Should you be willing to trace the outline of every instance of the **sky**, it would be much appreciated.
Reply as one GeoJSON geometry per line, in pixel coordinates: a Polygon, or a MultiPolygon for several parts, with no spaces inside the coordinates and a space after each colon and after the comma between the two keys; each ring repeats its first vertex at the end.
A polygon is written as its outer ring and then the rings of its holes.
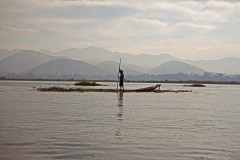
{"type": "Polygon", "coordinates": [[[113,51],[134,54],[152,54],[152,55],[165,53],[179,58],[196,60],[199,59],[218,59],[228,57],[240,57],[240,0],[133,0],[64,0],[0,0],[0,48],[4,48],[9,50],[18,49],[31,49],[35,50],[46,49],[54,52],[69,48],[83,48],[91,46],[99,47],[113,51]]]}

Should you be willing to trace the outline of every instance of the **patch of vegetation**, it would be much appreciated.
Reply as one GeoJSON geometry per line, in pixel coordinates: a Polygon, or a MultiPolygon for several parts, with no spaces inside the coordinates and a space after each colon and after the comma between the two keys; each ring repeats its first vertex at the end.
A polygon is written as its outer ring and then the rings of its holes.
{"type": "Polygon", "coordinates": [[[192,90],[155,90],[154,93],[168,93],[169,92],[178,93],[181,92],[179,93],[184,92],[192,92],[192,90]]]}
{"type": "MultiPolygon", "coordinates": [[[[121,91],[114,89],[99,89],[83,88],[67,88],[52,86],[54,87],[42,88],[37,88],[38,91],[45,92],[110,92],[114,93],[121,92],[127,93],[140,92],[144,92],[144,91],[128,90],[121,91]]],[[[171,92],[175,93],[184,92],[193,92],[190,90],[155,90],[150,92],[157,93],[164,93],[171,92]]]]}
{"type": "Polygon", "coordinates": [[[189,85],[182,85],[185,87],[207,87],[205,85],[201,84],[193,84],[189,85]]]}
{"type": "Polygon", "coordinates": [[[90,81],[85,80],[75,83],[76,86],[105,86],[94,81],[90,81]]]}

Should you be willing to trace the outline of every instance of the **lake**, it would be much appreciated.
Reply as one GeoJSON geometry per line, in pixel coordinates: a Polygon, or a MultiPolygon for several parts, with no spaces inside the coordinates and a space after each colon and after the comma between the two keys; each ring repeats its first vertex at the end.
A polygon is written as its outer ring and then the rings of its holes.
{"type": "MultiPolygon", "coordinates": [[[[116,160],[213,160],[237,160],[240,156],[240,85],[207,85],[203,88],[199,88],[183,87],[183,84],[171,84],[163,83],[161,88],[166,89],[189,89],[194,92],[178,93],[90,93],[68,92],[37,92],[34,87],[46,87],[51,86],[74,87],[74,82],[48,81],[0,81],[0,159],[7,160],[15,159],[20,160],[32,159],[36,160],[55,159],[66,159],[70,160],[77,159],[116,160]]],[[[125,83],[125,88],[139,88],[154,85],[154,83],[125,83]]],[[[108,88],[116,88],[116,83],[104,82],[108,86],[101,86],[108,88]]]]}

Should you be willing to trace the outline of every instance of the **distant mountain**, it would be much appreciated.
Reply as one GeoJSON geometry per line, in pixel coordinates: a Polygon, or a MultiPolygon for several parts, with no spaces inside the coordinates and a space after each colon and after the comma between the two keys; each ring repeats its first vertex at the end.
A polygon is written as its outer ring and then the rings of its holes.
{"type": "Polygon", "coordinates": [[[0,49],[0,60],[4,58],[10,54],[10,51],[5,49],[0,49]]]}
{"type": "Polygon", "coordinates": [[[0,71],[3,72],[20,72],[31,68],[41,64],[53,58],[52,56],[47,55],[31,50],[22,50],[7,57],[1,60],[0,61],[0,71]]]}
{"type": "MultiPolygon", "coordinates": [[[[232,74],[240,74],[240,58],[236,58],[232,57],[223,59],[215,60],[198,60],[200,61],[183,60],[179,59],[167,54],[150,55],[146,54],[133,55],[128,53],[112,52],[108,50],[97,47],[93,46],[81,49],[75,48],[63,50],[59,52],[53,52],[43,49],[38,51],[17,49],[10,51],[4,49],[0,49],[0,72],[3,73],[14,72],[16,73],[31,69],[53,59],[68,59],[70,62],[72,59],[77,60],[83,63],[84,62],[94,67],[100,69],[93,73],[109,74],[117,74],[120,57],[122,62],[121,67],[125,72],[126,75],[137,75],[146,73],[155,74],[159,74],[180,73],[178,72],[187,73],[192,73],[212,72],[232,74]]],[[[67,70],[71,73],[74,73],[70,70],[67,70]]],[[[86,73],[90,74],[89,70],[86,73]]],[[[78,72],[75,69],[74,72],[78,72]]]]}
{"type": "Polygon", "coordinates": [[[189,74],[193,73],[197,74],[201,74],[205,72],[206,71],[202,69],[189,64],[177,61],[169,61],[157,67],[149,72],[151,74],[157,75],[168,74],[182,73],[189,74]]]}
{"type": "Polygon", "coordinates": [[[11,51],[11,54],[13,54],[17,53],[21,51],[23,51],[23,49],[15,49],[11,51]]]}
{"type": "MultiPolygon", "coordinates": [[[[96,66],[105,70],[109,72],[109,74],[117,74],[118,72],[119,64],[117,62],[111,61],[107,61],[103,62],[97,65],[96,66]]],[[[121,64],[121,69],[123,69],[125,74],[127,75],[131,74],[129,75],[137,75],[145,73],[143,72],[142,72],[135,70],[130,66],[132,65],[125,64],[121,64]]]]}
{"type": "Polygon", "coordinates": [[[167,54],[151,55],[143,54],[139,54],[141,55],[129,55],[127,61],[126,59],[126,63],[128,63],[140,66],[149,66],[147,67],[157,66],[166,62],[174,60],[178,60],[178,59],[167,54]]]}
{"type": "Polygon", "coordinates": [[[40,49],[42,50],[37,51],[44,54],[51,55],[54,53],[50,51],[45,49],[40,49]]]}
{"type": "Polygon", "coordinates": [[[91,46],[87,48],[81,49],[74,48],[61,51],[56,53],[56,55],[60,55],[69,57],[73,59],[89,62],[91,62],[91,64],[96,64],[100,63],[104,61],[110,61],[119,62],[120,57],[125,64],[130,64],[140,66],[149,67],[156,66],[171,60],[178,60],[178,59],[167,54],[151,55],[143,54],[137,55],[127,54],[129,53],[112,52],[105,49],[100,48],[91,46]]]}
{"type": "Polygon", "coordinates": [[[29,70],[22,72],[25,74],[29,73],[42,74],[55,74],[60,75],[67,74],[71,74],[90,75],[104,75],[108,72],[95,66],[81,61],[69,59],[55,59],[50,61],[49,61],[33,68],[29,70]]]}
{"type": "Polygon", "coordinates": [[[117,74],[118,72],[118,63],[117,63],[113,61],[105,61],[101,63],[100,62],[97,66],[96,64],[97,67],[105,70],[110,74],[115,74],[113,73],[117,74]]]}
{"type": "MultiPolygon", "coordinates": [[[[203,69],[209,72],[213,72],[233,74],[240,74],[240,58],[228,58],[216,60],[202,60],[198,61],[182,60],[167,54],[161,54],[159,53],[155,55],[143,54],[134,55],[126,53],[114,52],[112,52],[108,50],[97,47],[95,47],[91,46],[86,48],[80,49],[74,48],[76,49],[69,49],[58,52],[56,55],[60,55],[69,57],[78,60],[84,61],[95,65],[102,62],[107,61],[113,61],[118,63],[120,58],[121,58],[123,63],[128,64],[130,64],[134,66],[140,66],[142,67],[141,71],[146,71],[150,68],[153,68],[162,64],[169,61],[180,61],[203,69]]],[[[133,69],[137,71],[136,68],[131,68],[133,69]]]]}
{"type": "Polygon", "coordinates": [[[56,53],[56,55],[66,56],[76,60],[87,61],[95,61],[97,63],[110,59],[113,55],[110,51],[100,48],[91,46],[91,47],[86,48],[82,49],[74,48],[63,50],[59,52],[56,53]]]}
{"type": "Polygon", "coordinates": [[[135,65],[133,64],[125,63],[122,65],[125,65],[134,70],[140,73],[144,73],[148,72],[148,71],[153,69],[154,68],[156,67],[142,66],[135,65]]]}
{"type": "Polygon", "coordinates": [[[226,58],[217,60],[209,60],[191,61],[185,61],[188,63],[204,69],[210,72],[224,73],[233,74],[240,74],[240,58],[228,57],[230,58],[226,58]]]}

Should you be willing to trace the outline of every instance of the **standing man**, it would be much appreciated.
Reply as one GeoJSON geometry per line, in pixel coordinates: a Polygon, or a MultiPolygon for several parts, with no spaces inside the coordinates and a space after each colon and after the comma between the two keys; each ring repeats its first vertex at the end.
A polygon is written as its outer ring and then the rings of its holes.
{"type": "Polygon", "coordinates": [[[123,83],[124,79],[124,75],[123,70],[122,71],[119,67],[120,79],[119,87],[120,85],[120,90],[124,90],[124,86],[123,83]]]}

